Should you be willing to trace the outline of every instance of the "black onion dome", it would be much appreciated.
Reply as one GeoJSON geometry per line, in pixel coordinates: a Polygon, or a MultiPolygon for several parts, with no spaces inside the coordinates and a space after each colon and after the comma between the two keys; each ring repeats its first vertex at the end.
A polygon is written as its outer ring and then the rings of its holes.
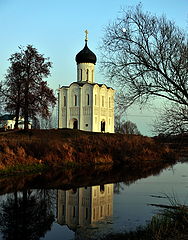
{"type": "Polygon", "coordinates": [[[87,41],[86,40],[85,46],[76,56],[75,61],[76,59],[77,64],[82,63],[91,63],[95,64],[97,60],[96,55],[89,49],[87,45],[87,41]]]}

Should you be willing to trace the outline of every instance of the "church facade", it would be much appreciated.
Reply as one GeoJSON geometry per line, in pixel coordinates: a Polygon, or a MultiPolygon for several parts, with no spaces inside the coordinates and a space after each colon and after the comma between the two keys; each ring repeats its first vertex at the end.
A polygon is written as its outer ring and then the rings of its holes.
{"type": "Polygon", "coordinates": [[[68,86],[63,86],[59,88],[58,97],[58,128],[67,128],[78,129],[87,131],[100,132],[107,132],[114,133],[114,89],[108,87],[104,84],[95,83],[95,66],[97,59],[95,54],[88,48],[87,43],[88,42],[87,35],[87,30],[86,32],[85,45],[83,49],[76,55],[77,71],[77,81],[72,83],[68,86]]]}

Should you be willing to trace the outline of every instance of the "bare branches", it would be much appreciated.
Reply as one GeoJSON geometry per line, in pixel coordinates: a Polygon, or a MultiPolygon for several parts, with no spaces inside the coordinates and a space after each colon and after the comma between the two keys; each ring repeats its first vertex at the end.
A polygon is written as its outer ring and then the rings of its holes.
{"type": "Polygon", "coordinates": [[[186,34],[175,25],[174,22],[168,21],[164,16],[160,17],[153,16],[149,13],[144,13],[139,5],[136,8],[122,13],[122,17],[117,19],[114,23],[107,26],[101,48],[103,52],[102,59],[102,67],[108,79],[121,89],[126,89],[126,94],[132,104],[135,100],[143,102],[147,101],[151,96],[159,96],[178,103],[182,105],[187,105],[188,99],[188,91],[187,87],[188,79],[188,50],[186,34]]]}
{"type": "Polygon", "coordinates": [[[153,125],[153,132],[156,134],[162,134],[166,135],[177,134],[187,133],[188,131],[188,107],[176,104],[165,104],[162,110],[159,112],[158,117],[154,122],[153,125]]]}

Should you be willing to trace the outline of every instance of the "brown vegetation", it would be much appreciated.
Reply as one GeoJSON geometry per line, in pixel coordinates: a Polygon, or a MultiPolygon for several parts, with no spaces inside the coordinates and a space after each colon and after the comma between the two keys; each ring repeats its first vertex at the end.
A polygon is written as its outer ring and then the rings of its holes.
{"type": "Polygon", "coordinates": [[[63,129],[61,130],[39,130],[17,131],[2,133],[0,135],[0,168],[4,169],[12,166],[25,164],[30,165],[38,163],[54,167],[61,166],[65,164],[74,164],[83,165],[103,163],[121,164],[125,164],[128,166],[138,168],[139,165],[145,165],[152,162],[158,163],[160,161],[172,160],[172,152],[165,144],[156,143],[154,139],[136,135],[108,134],[85,132],[77,130],[63,129]]]}

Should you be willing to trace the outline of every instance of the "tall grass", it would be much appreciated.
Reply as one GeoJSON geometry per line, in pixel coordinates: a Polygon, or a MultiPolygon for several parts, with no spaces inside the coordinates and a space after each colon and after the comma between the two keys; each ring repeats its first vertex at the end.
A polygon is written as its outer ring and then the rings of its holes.
{"type": "Polygon", "coordinates": [[[36,164],[38,163],[50,166],[57,166],[70,163],[82,164],[83,165],[101,163],[112,163],[116,165],[123,164],[132,167],[137,167],[154,162],[156,163],[161,161],[172,160],[173,154],[171,150],[167,146],[156,143],[154,139],[147,137],[134,135],[110,134],[104,134],[70,130],[64,129],[66,130],[39,130],[19,131],[1,134],[0,135],[0,169],[18,164],[36,164]]]}
{"type": "Polygon", "coordinates": [[[106,236],[101,238],[103,240],[111,239],[112,240],[119,240],[123,239],[134,240],[183,240],[188,239],[188,206],[185,205],[180,203],[174,194],[171,196],[165,194],[165,196],[168,200],[169,201],[169,205],[154,205],[164,209],[158,211],[158,214],[154,215],[151,220],[146,226],[137,228],[135,231],[110,234],[106,236]]]}

